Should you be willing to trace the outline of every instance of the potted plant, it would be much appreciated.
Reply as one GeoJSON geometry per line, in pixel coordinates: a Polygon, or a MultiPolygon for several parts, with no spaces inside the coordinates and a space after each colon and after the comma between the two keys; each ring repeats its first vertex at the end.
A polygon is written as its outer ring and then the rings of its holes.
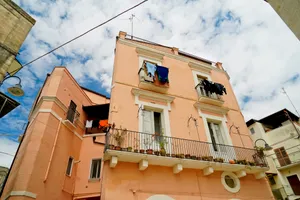
{"type": "Polygon", "coordinates": [[[167,142],[168,141],[164,141],[166,140],[162,137],[160,137],[159,145],[160,147],[160,154],[161,156],[165,156],[166,154],[165,145],[167,142]]]}
{"type": "Polygon", "coordinates": [[[148,149],[147,148],[146,153],[152,155],[153,153],[153,149],[148,149]]]}
{"type": "Polygon", "coordinates": [[[132,147],[127,147],[127,151],[130,152],[132,152],[132,147]]]}
{"type": "Polygon", "coordinates": [[[158,151],[154,151],[154,154],[158,156],[159,156],[160,152],[158,151]]]}
{"type": "Polygon", "coordinates": [[[115,146],[111,144],[108,146],[108,149],[112,149],[113,150],[115,146]]]}
{"type": "Polygon", "coordinates": [[[183,158],[181,159],[185,158],[185,155],[184,154],[179,154],[179,158],[183,158]]]}
{"type": "Polygon", "coordinates": [[[255,162],[251,161],[248,161],[248,164],[251,166],[255,166],[255,162]]]}
{"type": "Polygon", "coordinates": [[[213,161],[213,156],[207,156],[208,161],[213,161]]]}
{"type": "Polygon", "coordinates": [[[144,154],[145,150],[144,149],[140,149],[139,152],[143,154],[144,154]]]}
{"type": "Polygon", "coordinates": [[[193,156],[192,154],[191,159],[196,160],[197,158],[194,154],[193,156]]]}
{"type": "Polygon", "coordinates": [[[134,153],[138,153],[140,151],[138,149],[134,149],[134,153]]]}
{"type": "Polygon", "coordinates": [[[121,149],[121,147],[119,146],[115,146],[114,149],[120,151],[121,149]]]}
{"type": "Polygon", "coordinates": [[[197,160],[201,160],[202,159],[201,156],[197,156],[196,158],[197,160]]]}
{"type": "Polygon", "coordinates": [[[175,158],[176,156],[177,158],[177,154],[171,154],[171,157],[175,158]]]}
{"type": "Polygon", "coordinates": [[[167,157],[171,157],[170,156],[169,152],[168,154],[166,154],[167,157]]]}
{"type": "Polygon", "coordinates": [[[258,156],[263,157],[264,157],[264,147],[259,147],[255,146],[255,148],[257,152],[258,156]]]}
{"type": "Polygon", "coordinates": [[[188,159],[192,158],[191,157],[190,154],[185,154],[185,158],[188,159]]]}
{"type": "Polygon", "coordinates": [[[126,148],[121,148],[122,151],[128,151],[128,149],[126,148]]]}
{"type": "Polygon", "coordinates": [[[124,140],[124,137],[127,133],[127,129],[121,129],[121,132],[120,130],[116,130],[116,133],[112,135],[117,144],[117,147],[116,145],[115,150],[121,150],[121,146],[124,140]]]}
{"type": "Polygon", "coordinates": [[[230,165],[231,164],[235,164],[236,163],[235,160],[229,160],[230,165]]]}
{"type": "Polygon", "coordinates": [[[153,143],[152,139],[147,136],[149,135],[146,135],[144,136],[149,138],[145,138],[144,141],[144,145],[146,148],[146,153],[149,154],[153,154],[153,149],[150,147],[152,147],[152,143],[153,143]]]}

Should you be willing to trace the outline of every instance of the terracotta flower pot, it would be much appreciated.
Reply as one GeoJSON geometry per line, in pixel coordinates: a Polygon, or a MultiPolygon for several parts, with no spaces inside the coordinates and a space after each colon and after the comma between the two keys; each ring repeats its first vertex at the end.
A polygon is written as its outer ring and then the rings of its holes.
{"type": "Polygon", "coordinates": [[[235,161],[233,160],[229,160],[230,165],[231,164],[235,164],[235,161]]]}
{"type": "Polygon", "coordinates": [[[152,155],[153,154],[153,150],[151,149],[147,149],[146,152],[147,154],[151,154],[152,155]]]}

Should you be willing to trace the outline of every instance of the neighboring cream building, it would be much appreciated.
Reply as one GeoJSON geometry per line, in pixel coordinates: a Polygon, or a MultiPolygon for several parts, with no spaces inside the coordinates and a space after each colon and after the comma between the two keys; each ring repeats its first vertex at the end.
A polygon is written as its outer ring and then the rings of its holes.
{"type": "MultiPolygon", "coordinates": [[[[284,109],[259,120],[250,119],[247,123],[248,128],[254,143],[258,139],[264,139],[269,145],[273,147],[273,150],[267,152],[267,160],[271,169],[267,173],[274,196],[278,199],[300,199],[300,130],[299,118],[288,110],[284,109]]],[[[257,141],[257,146],[262,146],[264,142],[260,141],[257,141]]]]}
{"type": "Polygon", "coordinates": [[[264,0],[267,1],[269,3],[282,19],[286,24],[293,32],[298,39],[300,40],[300,0],[264,0]]]}

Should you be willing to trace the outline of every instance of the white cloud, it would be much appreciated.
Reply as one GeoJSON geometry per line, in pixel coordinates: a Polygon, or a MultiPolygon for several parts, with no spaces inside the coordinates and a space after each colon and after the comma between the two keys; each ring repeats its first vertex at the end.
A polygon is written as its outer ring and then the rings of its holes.
{"type": "MultiPolygon", "coordinates": [[[[221,62],[229,73],[233,87],[246,119],[262,117],[285,107],[294,111],[287,99],[279,90],[284,86],[300,111],[300,96],[297,92],[299,87],[299,80],[293,84],[285,82],[300,71],[299,65],[300,61],[300,43],[268,3],[261,0],[244,1],[228,0],[207,0],[195,1],[169,0],[151,0],[125,15],[120,17],[57,51],[56,55],[67,56],[68,60],[60,60],[54,55],[47,56],[21,72],[25,83],[28,90],[35,87],[34,83],[35,79],[44,79],[45,75],[56,65],[66,64],[76,79],[81,83],[87,82],[87,78],[97,81],[104,90],[109,91],[112,73],[115,41],[115,37],[121,29],[130,33],[130,20],[122,20],[129,18],[131,13],[135,14],[139,20],[135,19],[134,24],[134,35],[162,44],[179,47],[180,49],[208,59],[221,62]],[[242,100],[246,96],[251,96],[250,101],[244,104],[242,100]],[[81,61],[85,56],[89,58],[86,62],[81,61]],[[217,20],[220,20],[216,28],[217,20]]],[[[24,59],[28,61],[46,52],[50,49],[78,35],[92,27],[106,20],[116,14],[137,3],[135,0],[125,1],[119,0],[114,3],[108,0],[102,1],[88,0],[82,1],[78,0],[68,1],[43,1],[39,3],[35,0],[19,0],[15,1],[28,11],[32,12],[37,22],[26,41],[25,49],[22,53],[24,59]]]]}
{"type": "Polygon", "coordinates": [[[18,143],[8,139],[0,136],[0,166],[8,167],[9,168],[12,162],[13,158],[12,154],[13,155],[14,155],[18,147],[18,143]],[[11,155],[6,155],[9,154],[11,155]]]}

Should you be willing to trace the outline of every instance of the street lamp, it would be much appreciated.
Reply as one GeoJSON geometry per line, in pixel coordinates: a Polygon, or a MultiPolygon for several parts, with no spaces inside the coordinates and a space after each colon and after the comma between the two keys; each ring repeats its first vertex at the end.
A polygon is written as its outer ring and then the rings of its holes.
{"type": "Polygon", "coordinates": [[[19,97],[24,95],[24,92],[21,85],[21,79],[17,76],[11,76],[4,78],[2,82],[0,82],[0,87],[1,87],[4,81],[10,78],[17,78],[19,81],[19,83],[18,83],[13,86],[8,88],[7,90],[11,95],[19,97]]]}
{"type": "Polygon", "coordinates": [[[264,141],[265,143],[265,145],[264,150],[268,151],[273,149],[264,139],[260,138],[261,139],[257,139],[255,142],[255,147],[257,147],[256,144],[258,141],[264,141]]]}

